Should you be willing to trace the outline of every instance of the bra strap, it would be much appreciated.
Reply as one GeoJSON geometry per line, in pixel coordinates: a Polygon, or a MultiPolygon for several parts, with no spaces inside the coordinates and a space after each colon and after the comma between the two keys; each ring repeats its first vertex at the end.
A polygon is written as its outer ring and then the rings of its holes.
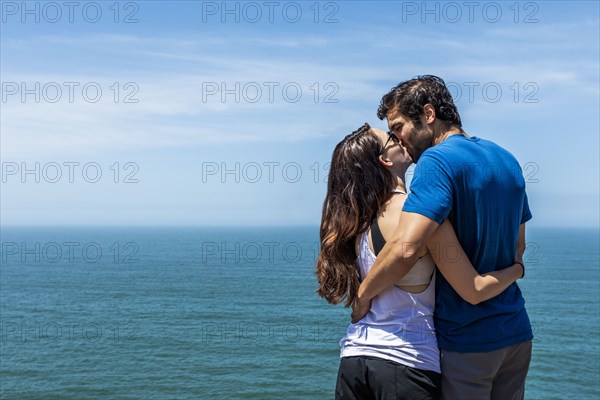
{"type": "Polygon", "coordinates": [[[371,227],[371,233],[374,250],[376,257],[383,248],[386,242],[381,232],[380,228],[378,224],[377,218],[375,218],[372,223],[370,229],[371,227]]]}
{"type": "MultiPolygon", "coordinates": [[[[386,242],[382,234],[376,217],[373,221],[370,227],[371,231],[372,240],[374,249],[374,254],[377,256],[384,246],[386,242]]],[[[395,193],[408,194],[398,189],[393,189],[392,192],[395,193]]]]}

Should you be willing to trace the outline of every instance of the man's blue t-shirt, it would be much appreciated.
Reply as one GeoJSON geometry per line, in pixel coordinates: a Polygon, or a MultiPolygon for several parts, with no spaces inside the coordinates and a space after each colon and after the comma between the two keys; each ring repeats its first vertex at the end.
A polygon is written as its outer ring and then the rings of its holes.
{"type": "MultiPolygon", "coordinates": [[[[446,217],[451,221],[459,241],[474,267],[481,274],[511,266],[515,258],[518,234],[520,225],[531,219],[522,171],[516,159],[511,153],[490,141],[457,134],[426,150],[418,160],[410,187],[411,191],[402,210],[421,214],[441,224],[446,217]]],[[[475,306],[463,300],[441,274],[437,274],[435,319],[439,348],[461,352],[484,352],[502,348],[531,339],[533,335],[521,292],[517,284],[513,283],[502,293],[496,297],[475,306]]],[[[442,256],[455,257],[455,250],[441,248],[442,256]]]]}

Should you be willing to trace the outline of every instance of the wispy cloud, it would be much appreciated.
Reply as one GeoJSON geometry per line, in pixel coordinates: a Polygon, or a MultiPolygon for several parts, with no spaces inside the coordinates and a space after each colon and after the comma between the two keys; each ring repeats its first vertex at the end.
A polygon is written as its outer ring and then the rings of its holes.
{"type": "MultiPolygon", "coordinates": [[[[440,33],[423,38],[418,33],[401,35],[403,40],[389,41],[374,40],[385,30],[375,26],[364,31],[327,36],[271,36],[258,34],[242,37],[234,34],[216,37],[175,35],[159,37],[112,34],[69,36],[54,35],[2,39],[6,60],[3,66],[3,82],[25,82],[29,89],[34,83],[63,82],[96,83],[103,89],[103,97],[99,103],[86,102],[77,90],[74,103],[66,102],[66,95],[57,103],[27,101],[22,104],[16,94],[3,104],[2,153],[11,155],[62,152],[88,152],[135,147],[185,146],[226,140],[218,134],[224,127],[236,133],[236,140],[254,142],[310,140],[316,136],[314,126],[339,126],[339,117],[368,111],[368,116],[372,116],[382,93],[398,80],[429,70],[444,76],[467,91],[470,82],[499,84],[506,93],[515,82],[520,86],[532,81],[542,90],[558,91],[565,96],[572,94],[598,96],[597,76],[591,74],[598,62],[592,58],[577,60],[551,58],[550,54],[524,60],[512,59],[499,63],[489,56],[511,47],[514,52],[514,41],[524,32],[538,32],[530,37],[541,42],[554,28],[521,27],[512,30],[492,29],[486,35],[466,41],[462,37],[450,38],[440,33]],[[65,70],[59,74],[30,74],[18,67],[28,63],[27,59],[12,60],[11,55],[26,46],[29,55],[48,46],[58,46],[63,57],[52,62],[65,70]],[[340,46],[353,46],[375,42],[373,47],[364,49],[362,58],[349,51],[340,60],[312,57],[309,62],[301,55],[272,53],[272,48],[311,48],[326,52],[340,46]],[[71,54],[102,56],[113,63],[100,74],[82,74],[78,65],[70,66],[71,54]],[[431,49],[426,57],[411,56],[408,44],[417,41],[425,48],[431,49]],[[253,45],[251,53],[223,52],[224,48],[238,48],[242,45],[253,45]],[[494,46],[485,46],[490,36],[505,38],[494,46]],[[113,102],[115,82],[120,91],[118,103],[113,102]],[[137,103],[123,103],[128,93],[137,103]],[[130,82],[135,85],[135,94],[131,85],[127,91],[123,86],[130,82]],[[281,136],[282,126],[290,134],[281,136]]],[[[496,110],[515,111],[515,102],[503,101],[493,105],[496,110]]],[[[464,107],[478,107],[487,101],[480,94],[464,107]]],[[[567,40],[555,34],[556,46],[566,45],[567,40]]],[[[526,47],[531,51],[531,41],[526,47]]]]}

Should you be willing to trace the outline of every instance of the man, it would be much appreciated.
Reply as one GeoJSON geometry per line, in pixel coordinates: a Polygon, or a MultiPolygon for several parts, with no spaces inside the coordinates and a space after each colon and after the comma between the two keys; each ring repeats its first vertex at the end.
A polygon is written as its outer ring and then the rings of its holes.
{"type": "MultiPolygon", "coordinates": [[[[404,205],[397,231],[380,253],[373,267],[360,286],[352,317],[355,323],[368,312],[371,300],[410,270],[417,260],[419,252],[439,225],[447,218],[452,222],[458,238],[470,260],[480,274],[521,261],[525,246],[525,223],[531,218],[521,169],[517,161],[508,151],[489,141],[469,136],[463,131],[461,120],[451,95],[442,79],[427,75],[402,82],[383,97],[378,112],[379,119],[387,118],[389,129],[399,137],[416,165],[409,195],[404,205]]],[[[506,400],[523,398],[525,381],[530,361],[532,332],[521,291],[515,282],[499,296],[478,305],[472,305],[462,299],[439,273],[436,288],[435,321],[439,346],[441,350],[442,398],[449,400],[490,399],[506,400]]],[[[441,256],[452,257],[452,249],[439,249],[441,256]]]]}

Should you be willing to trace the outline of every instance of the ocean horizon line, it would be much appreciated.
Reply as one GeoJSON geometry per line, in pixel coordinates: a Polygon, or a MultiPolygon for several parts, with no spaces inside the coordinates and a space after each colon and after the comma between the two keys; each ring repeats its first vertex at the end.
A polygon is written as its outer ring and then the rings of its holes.
{"type": "MultiPolygon", "coordinates": [[[[197,224],[0,224],[0,229],[23,228],[190,228],[213,229],[261,229],[284,228],[312,228],[319,229],[319,224],[291,224],[287,225],[269,224],[259,225],[257,224],[235,225],[197,224]]],[[[590,230],[594,229],[600,231],[600,225],[546,225],[528,224],[527,229],[556,229],[579,230],[590,230]]]]}

